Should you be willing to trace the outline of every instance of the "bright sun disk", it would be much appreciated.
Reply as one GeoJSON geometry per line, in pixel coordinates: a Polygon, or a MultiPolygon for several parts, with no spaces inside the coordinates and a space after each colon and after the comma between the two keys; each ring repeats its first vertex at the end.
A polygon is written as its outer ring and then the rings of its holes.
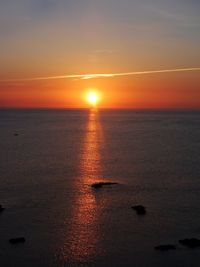
{"type": "Polygon", "coordinates": [[[89,92],[87,96],[87,100],[91,105],[95,106],[97,103],[99,99],[97,93],[93,91],[89,92]]]}

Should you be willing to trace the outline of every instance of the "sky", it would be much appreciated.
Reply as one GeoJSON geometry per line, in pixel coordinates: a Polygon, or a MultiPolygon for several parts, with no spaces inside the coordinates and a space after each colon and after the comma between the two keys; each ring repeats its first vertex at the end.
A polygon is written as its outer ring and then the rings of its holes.
{"type": "Polygon", "coordinates": [[[98,76],[87,79],[76,77],[56,79],[33,80],[38,77],[48,77],[93,74],[112,74],[186,68],[200,68],[200,0],[194,0],[101,0],[15,0],[2,0],[0,4],[0,107],[42,107],[71,108],[88,107],[84,97],[88,90],[97,90],[101,96],[100,107],[111,108],[200,108],[200,70],[177,72],[153,73],[138,75],[126,75],[107,77],[98,76]]]}

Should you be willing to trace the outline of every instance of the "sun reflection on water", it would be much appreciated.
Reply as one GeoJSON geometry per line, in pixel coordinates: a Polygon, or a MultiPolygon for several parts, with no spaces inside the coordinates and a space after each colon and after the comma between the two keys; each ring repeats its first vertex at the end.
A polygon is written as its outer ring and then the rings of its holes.
{"type": "Polygon", "coordinates": [[[82,262],[88,262],[98,251],[98,243],[99,233],[98,229],[99,223],[99,219],[97,211],[97,200],[93,190],[90,185],[101,178],[101,172],[100,147],[102,140],[102,135],[101,126],[98,117],[98,111],[94,109],[90,110],[89,117],[80,157],[80,177],[75,181],[74,196],[74,205],[70,221],[70,228],[68,232],[67,241],[63,252],[70,263],[82,262]]]}

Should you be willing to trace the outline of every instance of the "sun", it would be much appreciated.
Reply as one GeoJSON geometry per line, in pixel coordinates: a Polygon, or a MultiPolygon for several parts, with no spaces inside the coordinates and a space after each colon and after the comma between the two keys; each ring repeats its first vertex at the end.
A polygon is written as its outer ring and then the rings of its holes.
{"type": "Polygon", "coordinates": [[[90,91],[90,93],[89,91],[86,97],[88,102],[88,103],[94,107],[96,106],[99,100],[99,98],[98,93],[94,91],[90,91]]]}

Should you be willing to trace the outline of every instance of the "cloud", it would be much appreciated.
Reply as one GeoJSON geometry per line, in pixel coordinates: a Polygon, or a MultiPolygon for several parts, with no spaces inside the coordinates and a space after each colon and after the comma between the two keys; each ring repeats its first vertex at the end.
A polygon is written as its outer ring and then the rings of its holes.
{"type": "Polygon", "coordinates": [[[112,73],[107,73],[87,74],[77,74],[63,75],[53,76],[35,77],[31,78],[13,79],[8,79],[0,80],[0,82],[19,82],[47,80],[69,79],[74,79],[74,78],[78,79],[82,79],[82,80],[86,79],[105,78],[111,78],[123,76],[143,75],[154,74],[166,73],[181,72],[189,72],[200,71],[200,67],[194,67],[192,68],[186,68],[166,69],[157,70],[137,71],[130,72],[112,73]]]}

